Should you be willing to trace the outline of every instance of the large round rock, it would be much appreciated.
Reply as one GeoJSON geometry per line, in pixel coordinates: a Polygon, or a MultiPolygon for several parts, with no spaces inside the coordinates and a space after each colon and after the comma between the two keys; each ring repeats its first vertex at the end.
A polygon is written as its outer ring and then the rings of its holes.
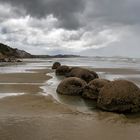
{"type": "Polygon", "coordinates": [[[70,68],[67,66],[63,65],[59,67],[56,69],[56,75],[65,76],[70,72],[70,68]]]}
{"type": "Polygon", "coordinates": [[[140,89],[133,83],[129,81],[123,80],[118,80],[111,82],[102,88],[99,94],[98,100],[97,102],[97,106],[102,109],[107,111],[120,112],[136,112],[140,110],[140,89]]]}
{"type": "Polygon", "coordinates": [[[96,79],[91,81],[90,81],[86,87],[85,87],[82,95],[85,99],[86,98],[97,100],[99,93],[101,89],[102,88],[111,81],[104,79],[96,79]]]}
{"type": "Polygon", "coordinates": [[[82,80],[79,78],[73,77],[68,78],[64,79],[58,86],[57,89],[57,93],[65,95],[81,95],[85,86],[86,86],[86,82],[82,80]]]}
{"type": "Polygon", "coordinates": [[[93,85],[99,90],[109,83],[110,83],[110,81],[105,79],[101,79],[97,78],[99,79],[95,79],[91,81],[90,81],[88,85],[91,86],[93,85]]]}
{"type": "Polygon", "coordinates": [[[87,83],[92,80],[98,78],[98,76],[96,72],[88,70],[88,69],[77,67],[73,68],[72,68],[70,72],[69,72],[67,76],[70,77],[77,77],[82,79],[86,81],[87,83]]]}
{"type": "Polygon", "coordinates": [[[98,96],[98,89],[93,85],[88,86],[90,85],[86,85],[83,91],[82,96],[84,98],[90,99],[97,100],[98,96]]]}
{"type": "Polygon", "coordinates": [[[55,62],[52,67],[52,69],[56,69],[62,65],[58,62],[55,62]]]}

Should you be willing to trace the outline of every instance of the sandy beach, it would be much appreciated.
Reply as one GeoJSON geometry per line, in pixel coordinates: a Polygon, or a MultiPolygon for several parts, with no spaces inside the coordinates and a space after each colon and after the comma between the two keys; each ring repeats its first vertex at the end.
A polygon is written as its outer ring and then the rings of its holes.
{"type": "MultiPolygon", "coordinates": [[[[0,95],[5,95],[5,97],[2,96],[0,100],[0,140],[79,140],[93,140],[91,139],[99,140],[133,140],[140,140],[140,135],[139,133],[140,129],[140,114],[119,114],[106,112],[96,109],[89,113],[85,113],[76,109],[72,106],[68,104],[63,103],[58,100],[54,99],[52,95],[47,95],[41,86],[47,86],[47,81],[53,79],[49,74],[55,72],[48,68],[37,69],[31,69],[26,71],[26,73],[0,73],[0,95]],[[17,93],[13,97],[12,93],[17,93]],[[20,93],[24,93],[21,96],[20,93]]],[[[107,68],[95,68],[94,70],[98,72],[103,76],[102,72],[111,74],[120,75],[125,75],[127,79],[131,78],[135,83],[139,84],[140,78],[138,77],[131,77],[132,74],[136,75],[140,74],[140,71],[130,69],[116,68],[111,69],[107,68]]],[[[53,89],[54,91],[57,89],[53,89]]]]}

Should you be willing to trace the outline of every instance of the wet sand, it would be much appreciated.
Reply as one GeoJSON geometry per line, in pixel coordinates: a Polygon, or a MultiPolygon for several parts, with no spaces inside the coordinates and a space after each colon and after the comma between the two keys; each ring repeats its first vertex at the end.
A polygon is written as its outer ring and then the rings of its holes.
{"type": "Polygon", "coordinates": [[[42,90],[39,86],[43,85],[39,83],[35,84],[34,83],[32,84],[26,83],[28,84],[24,83],[26,84],[16,84],[18,83],[12,84],[14,83],[7,84],[3,83],[5,84],[0,84],[0,93],[6,93],[4,94],[9,93],[12,91],[12,93],[23,93],[36,94],[40,92],[42,92],[42,90]]]}
{"type": "MultiPolygon", "coordinates": [[[[31,69],[36,73],[30,73],[30,71],[26,73],[14,73],[0,74],[0,93],[26,93],[18,96],[11,96],[0,99],[0,140],[80,140],[94,140],[131,140],[140,140],[140,114],[136,114],[128,115],[105,112],[99,110],[95,110],[90,114],[77,111],[76,109],[67,105],[62,104],[57,101],[51,96],[44,96],[41,86],[45,86],[47,81],[52,78],[46,74],[52,71],[48,69],[31,69]]],[[[110,72],[114,73],[124,74],[126,71],[127,75],[136,73],[137,74],[139,73],[129,70],[111,70],[110,68],[110,72]]],[[[109,72],[109,69],[106,70],[96,69],[96,71],[101,72],[109,72]]]]}
{"type": "Polygon", "coordinates": [[[134,140],[140,139],[139,130],[140,132],[140,121],[139,117],[135,118],[128,117],[122,114],[118,114],[99,111],[92,114],[84,114],[60,104],[55,101],[50,97],[46,97],[39,95],[21,95],[23,96],[12,97],[3,99],[0,103],[0,136],[1,140],[41,140],[78,140],[76,139],[86,140],[84,139],[90,140],[94,139],[99,140],[113,140],[111,139],[118,140],[129,140],[136,139],[134,140]]]}
{"type": "Polygon", "coordinates": [[[44,71],[46,70],[41,70],[44,72],[30,73],[14,73],[0,74],[0,83],[42,83],[49,79],[50,78],[52,78],[47,76],[46,76],[44,71]]]}

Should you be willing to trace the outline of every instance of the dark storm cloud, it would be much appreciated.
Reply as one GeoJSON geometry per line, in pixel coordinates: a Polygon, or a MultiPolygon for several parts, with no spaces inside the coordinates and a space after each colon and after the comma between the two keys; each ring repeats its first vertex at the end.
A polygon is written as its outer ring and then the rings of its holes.
{"type": "Polygon", "coordinates": [[[60,26],[66,28],[71,29],[75,29],[79,27],[80,25],[78,24],[80,24],[77,18],[77,13],[81,13],[84,9],[84,4],[83,0],[0,0],[1,2],[5,3],[9,3],[13,6],[24,9],[27,13],[34,17],[41,18],[46,17],[46,15],[52,14],[59,19],[60,23],[60,26]]]}
{"type": "Polygon", "coordinates": [[[76,29],[80,27],[85,23],[85,25],[88,25],[91,21],[91,23],[99,20],[104,24],[111,24],[113,23],[118,24],[116,23],[123,24],[136,24],[140,23],[140,19],[139,15],[140,11],[140,1],[138,0],[84,0],[35,0],[0,0],[0,2],[7,3],[9,3],[16,7],[20,9],[24,9],[27,13],[34,17],[41,18],[46,17],[46,15],[52,14],[57,18],[59,19],[60,26],[64,28],[71,29],[76,29]]]}

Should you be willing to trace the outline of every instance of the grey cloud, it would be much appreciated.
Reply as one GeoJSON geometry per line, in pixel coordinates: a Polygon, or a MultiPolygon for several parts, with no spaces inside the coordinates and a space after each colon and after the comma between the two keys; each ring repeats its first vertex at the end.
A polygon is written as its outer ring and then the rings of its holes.
{"type": "Polygon", "coordinates": [[[99,23],[104,25],[115,24],[138,24],[140,23],[140,19],[139,15],[140,11],[140,1],[138,0],[89,0],[83,1],[85,0],[23,0],[0,0],[0,2],[6,3],[10,3],[21,11],[24,10],[29,14],[34,17],[41,18],[46,17],[46,15],[52,14],[59,19],[60,27],[62,28],[71,29],[75,29],[80,28],[83,24],[88,25],[89,23],[96,22],[101,22],[99,23]]]}
{"type": "Polygon", "coordinates": [[[22,11],[19,10],[21,9],[14,7],[12,7],[8,4],[1,4],[0,2],[0,22],[2,22],[8,19],[13,18],[19,18],[19,16],[24,16],[25,14],[24,10],[22,11]]]}
{"type": "Polygon", "coordinates": [[[47,15],[52,14],[59,19],[60,23],[60,27],[66,28],[69,29],[77,29],[80,25],[80,24],[77,17],[77,13],[79,13],[83,11],[84,9],[84,1],[82,0],[23,0],[1,0],[0,2],[6,3],[10,3],[10,4],[19,8],[22,9],[26,10],[27,14],[29,14],[34,17],[41,18],[46,16],[47,15]]]}
{"type": "Polygon", "coordinates": [[[24,10],[33,17],[42,18],[46,17],[46,15],[53,14],[55,17],[59,19],[60,26],[61,28],[72,29],[77,29],[83,26],[83,25],[87,25],[93,22],[101,22],[99,23],[104,25],[115,24],[138,24],[140,23],[140,19],[139,15],[140,11],[140,1],[138,0],[89,0],[83,1],[85,0],[23,0],[0,0],[0,2],[6,3],[10,3],[21,11],[24,10]]]}
{"type": "Polygon", "coordinates": [[[98,20],[104,24],[107,23],[107,24],[111,23],[120,24],[130,24],[128,25],[134,24],[138,24],[140,23],[140,19],[139,15],[140,11],[140,1],[138,0],[88,0],[89,4],[88,6],[87,13],[86,13],[88,18],[94,20],[92,19],[98,20]],[[89,6],[90,8],[92,10],[89,10],[89,6]]]}
{"type": "Polygon", "coordinates": [[[9,28],[5,27],[1,27],[0,32],[3,34],[8,34],[19,33],[23,31],[24,30],[12,30],[9,28]]]}

